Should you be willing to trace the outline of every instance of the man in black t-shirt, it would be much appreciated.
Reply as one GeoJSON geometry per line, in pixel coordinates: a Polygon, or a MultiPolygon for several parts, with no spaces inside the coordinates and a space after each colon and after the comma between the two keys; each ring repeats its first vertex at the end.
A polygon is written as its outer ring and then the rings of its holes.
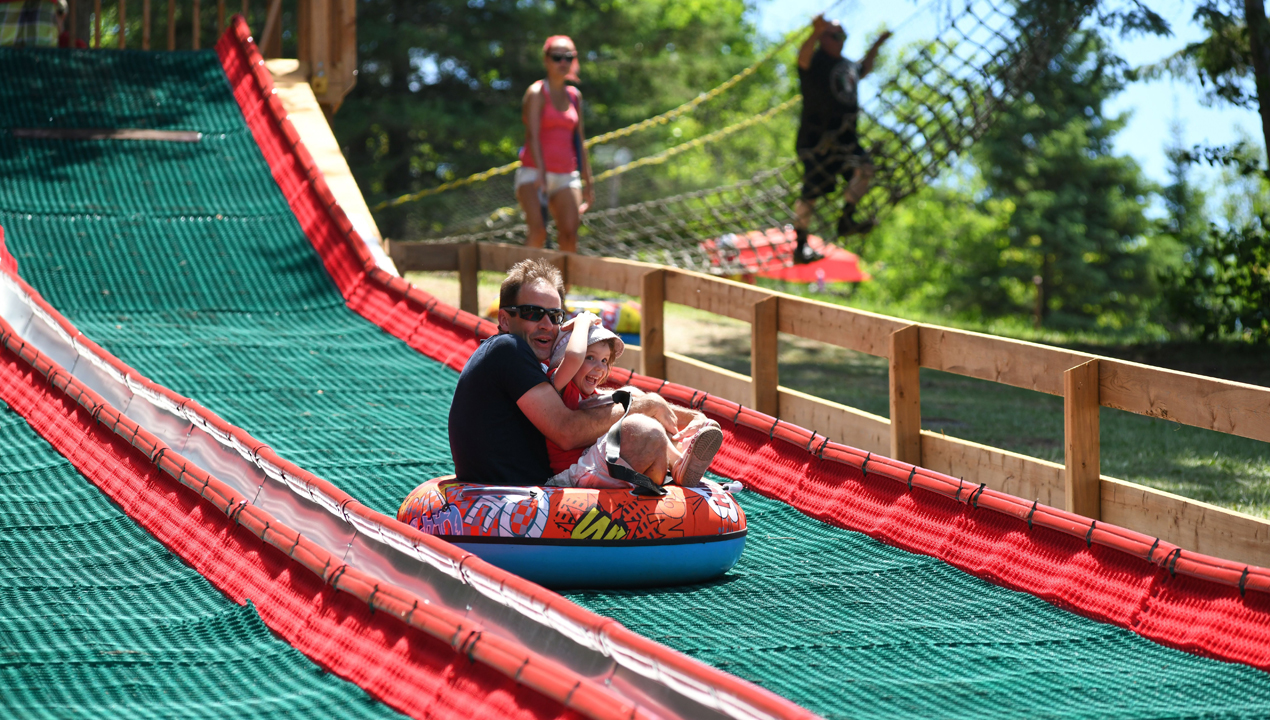
{"type": "MultiPolygon", "coordinates": [[[[564,285],[559,271],[547,261],[529,260],[514,265],[500,291],[499,334],[484,341],[470,357],[458,380],[448,419],[449,438],[457,479],[462,482],[519,486],[542,485],[551,475],[545,437],[566,449],[589,447],[623,416],[620,404],[587,410],[569,410],[546,378],[546,367],[563,321],[564,285]]],[[[676,414],[659,394],[632,392],[631,413],[650,415],[673,433],[676,414]]]]}
{"type": "Polygon", "coordinates": [[[855,129],[858,112],[858,82],[872,71],[880,46],[892,35],[886,31],[876,40],[859,63],[843,58],[842,53],[847,34],[840,24],[818,15],[812,22],[812,32],[799,50],[798,67],[803,104],[796,144],[798,155],[804,164],[803,189],[796,206],[795,228],[797,239],[794,262],[802,264],[821,259],[821,255],[807,246],[808,227],[817,199],[833,192],[841,175],[847,181],[843,210],[836,229],[839,237],[868,231],[873,226],[868,222],[859,222],[854,218],[855,205],[865,193],[873,176],[874,167],[867,151],[860,143],[855,129]]]}

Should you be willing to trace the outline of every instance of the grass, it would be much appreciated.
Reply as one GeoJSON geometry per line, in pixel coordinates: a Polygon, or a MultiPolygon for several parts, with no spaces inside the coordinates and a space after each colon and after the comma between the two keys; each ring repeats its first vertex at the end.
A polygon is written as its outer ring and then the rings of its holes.
{"type": "MultiPolygon", "coordinates": [[[[1101,412],[1101,469],[1104,474],[1270,519],[1270,444],[1105,408],[1101,412]]],[[[921,372],[923,428],[1059,463],[1063,461],[1063,398],[924,368],[921,372]]],[[[889,413],[887,360],[791,336],[781,335],[779,353],[781,385],[885,417],[889,413]]],[[[1217,347],[1193,343],[1162,343],[1149,340],[1126,344],[1105,343],[1105,339],[1049,333],[1045,337],[1024,338],[1190,372],[1270,386],[1270,367],[1265,351],[1237,346],[1217,347]]],[[[667,304],[666,349],[744,374],[749,374],[749,324],[679,305],[667,304]]],[[[409,277],[444,299],[449,291],[457,301],[457,277],[429,274],[409,277]]],[[[498,273],[481,274],[482,308],[497,296],[498,273]]],[[[913,320],[946,323],[937,318],[908,317],[913,320]]]]}

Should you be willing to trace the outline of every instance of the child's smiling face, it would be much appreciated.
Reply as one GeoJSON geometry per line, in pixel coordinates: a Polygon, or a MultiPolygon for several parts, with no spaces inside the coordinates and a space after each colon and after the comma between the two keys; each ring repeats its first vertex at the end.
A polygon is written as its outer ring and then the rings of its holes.
{"type": "Polygon", "coordinates": [[[574,383],[584,397],[595,393],[597,387],[605,381],[609,373],[609,364],[611,360],[612,350],[611,342],[603,341],[589,345],[582,365],[574,377],[574,383]]]}

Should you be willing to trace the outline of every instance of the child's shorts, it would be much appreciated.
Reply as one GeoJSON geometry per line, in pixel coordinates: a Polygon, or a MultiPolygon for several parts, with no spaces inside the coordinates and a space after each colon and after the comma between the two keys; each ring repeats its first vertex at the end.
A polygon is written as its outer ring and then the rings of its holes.
{"type": "MultiPolygon", "coordinates": [[[[544,485],[554,487],[601,489],[619,489],[632,487],[631,483],[613,478],[609,473],[607,461],[607,434],[600,437],[572,466],[550,478],[544,485]]],[[[619,464],[630,467],[624,459],[618,459],[619,464]]]]}

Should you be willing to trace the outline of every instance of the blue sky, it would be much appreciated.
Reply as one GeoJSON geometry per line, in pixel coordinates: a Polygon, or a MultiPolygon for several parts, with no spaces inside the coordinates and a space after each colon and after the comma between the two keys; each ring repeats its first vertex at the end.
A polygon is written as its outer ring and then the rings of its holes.
{"type": "MultiPolygon", "coordinates": [[[[1158,182],[1167,181],[1167,163],[1163,149],[1170,140],[1170,126],[1175,118],[1183,125],[1183,145],[1232,143],[1240,137],[1240,130],[1254,138],[1260,137],[1260,120],[1255,112],[1226,106],[1203,107],[1198,90],[1186,82],[1166,80],[1132,84],[1104,108],[1108,114],[1132,113],[1127,127],[1116,138],[1116,152],[1133,156],[1149,178],[1158,182]]],[[[892,42],[899,44],[931,35],[936,26],[925,10],[927,0],[891,0],[887,2],[843,0],[829,13],[849,26],[864,30],[849,33],[847,55],[858,58],[880,28],[902,26],[892,42]]],[[[1189,20],[1195,4],[1193,0],[1148,0],[1148,5],[1171,22],[1173,37],[1137,37],[1124,40],[1116,39],[1114,49],[1133,66],[1158,61],[1203,36],[1201,30],[1189,20]]],[[[758,0],[755,19],[761,33],[768,37],[779,37],[789,30],[808,24],[812,16],[831,4],[833,0],[758,0]]],[[[1199,171],[1196,181],[1216,181],[1215,171],[1199,171]]]]}

